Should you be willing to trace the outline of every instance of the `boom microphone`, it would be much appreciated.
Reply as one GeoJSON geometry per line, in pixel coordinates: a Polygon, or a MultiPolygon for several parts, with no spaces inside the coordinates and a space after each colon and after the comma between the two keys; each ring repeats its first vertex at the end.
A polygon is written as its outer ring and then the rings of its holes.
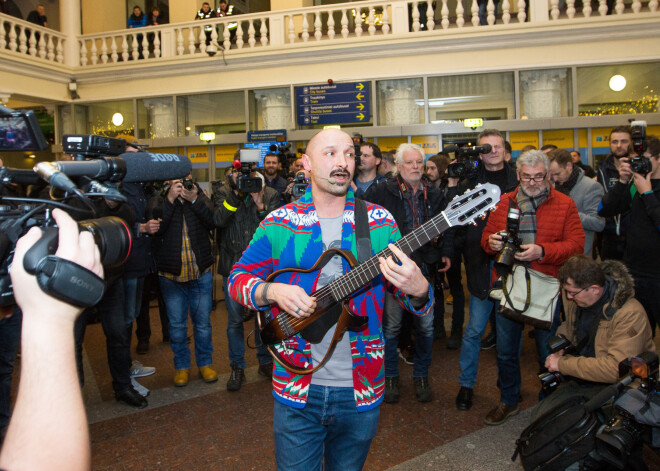
{"type": "MultiPolygon", "coordinates": [[[[191,162],[187,157],[175,154],[140,152],[129,152],[116,157],[107,157],[82,161],[59,161],[49,163],[60,172],[70,177],[87,177],[104,181],[122,181],[128,183],[171,180],[185,177],[191,173],[191,162]]],[[[35,171],[39,172],[39,164],[35,167],[35,171]]]]}

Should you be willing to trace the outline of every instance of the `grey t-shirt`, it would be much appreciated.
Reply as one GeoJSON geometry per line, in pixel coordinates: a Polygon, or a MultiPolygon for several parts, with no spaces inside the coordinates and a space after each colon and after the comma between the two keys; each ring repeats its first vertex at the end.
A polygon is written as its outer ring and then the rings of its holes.
{"type": "MultiPolygon", "coordinates": [[[[333,353],[329,359],[320,369],[313,373],[311,383],[324,386],[347,387],[353,387],[352,358],[349,334],[346,332],[337,344],[333,353]]],[[[341,248],[341,235],[343,214],[335,218],[319,218],[321,228],[324,251],[330,248],[341,248]]],[[[317,286],[317,290],[341,276],[343,271],[341,256],[334,256],[321,270],[317,286]]],[[[319,344],[311,344],[312,359],[314,365],[319,364],[328,350],[337,325],[329,330],[319,344]]]]}

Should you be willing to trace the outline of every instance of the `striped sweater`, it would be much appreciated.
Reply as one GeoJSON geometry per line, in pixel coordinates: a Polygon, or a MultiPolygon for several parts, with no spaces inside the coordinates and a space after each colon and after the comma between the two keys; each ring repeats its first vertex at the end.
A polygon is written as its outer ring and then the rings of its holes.
{"type": "MultiPolygon", "coordinates": [[[[290,268],[311,269],[323,252],[321,229],[312,198],[310,187],[299,201],[291,203],[272,212],[262,221],[250,244],[232,270],[228,282],[231,296],[240,303],[254,309],[267,309],[256,305],[255,294],[261,283],[274,271],[290,268]]],[[[349,307],[355,314],[369,317],[364,329],[358,332],[348,331],[352,353],[354,394],[358,412],[375,408],[382,400],[384,389],[384,339],[382,329],[382,319],[385,289],[390,289],[405,308],[419,316],[427,315],[432,312],[433,294],[429,286],[429,302],[418,311],[413,308],[408,297],[379,275],[366,288],[357,292],[348,303],[349,307]]],[[[273,393],[275,398],[281,402],[296,408],[304,408],[312,375],[298,375],[290,372],[276,362],[273,374],[273,393]]],[[[366,202],[369,219],[369,227],[373,254],[385,249],[388,244],[400,239],[400,233],[391,214],[380,206],[366,202]]],[[[277,350],[300,368],[312,368],[311,345],[298,334],[276,345],[277,350]]],[[[350,250],[357,258],[354,212],[354,192],[348,190],[342,224],[341,249],[350,250]]],[[[308,294],[315,291],[320,269],[306,274],[289,272],[280,275],[276,281],[301,286],[308,294]]],[[[349,265],[344,261],[344,272],[348,271],[349,265]]],[[[278,310],[274,306],[273,315],[278,310]]]]}

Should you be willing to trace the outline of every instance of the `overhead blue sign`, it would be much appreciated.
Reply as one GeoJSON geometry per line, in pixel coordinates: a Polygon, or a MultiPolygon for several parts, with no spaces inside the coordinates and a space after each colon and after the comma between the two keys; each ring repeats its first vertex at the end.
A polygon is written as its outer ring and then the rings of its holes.
{"type": "Polygon", "coordinates": [[[365,123],[370,121],[370,82],[349,82],[347,83],[314,85],[295,87],[296,97],[297,121],[299,125],[365,123]]]}

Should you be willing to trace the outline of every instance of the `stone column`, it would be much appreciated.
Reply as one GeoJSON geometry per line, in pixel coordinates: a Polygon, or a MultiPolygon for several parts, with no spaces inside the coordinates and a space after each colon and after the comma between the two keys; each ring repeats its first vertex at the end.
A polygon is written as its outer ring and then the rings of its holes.
{"type": "Polygon", "coordinates": [[[64,63],[69,66],[76,67],[80,65],[80,45],[78,41],[78,37],[81,33],[81,0],[62,0],[59,5],[60,21],[60,28],[62,33],[66,35],[64,47],[64,63]]]}
{"type": "Polygon", "coordinates": [[[555,70],[527,71],[521,74],[521,81],[520,86],[523,105],[523,115],[530,119],[561,117],[562,113],[561,101],[562,83],[566,78],[566,69],[559,69],[555,70]]]}
{"type": "Polygon", "coordinates": [[[420,124],[420,106],[414,101],[419,99],[422,83],[420,79],[404,79],[400,80],[388,80],[379,82],[379,90],[385,95],[385,122],[381,125],[392,126],[397,126],[415,124],[420,124]]]}
{"type": "Polygon", "coordinates": [[[262,130],[279,129],[290,129],[292,126],[291,105],[290,92],[286,89],[274,89],[272,90],[261,90],[255,91],[255,97],[261,104],[262,130]]]}
{"type": "Polygon", "coordinates": [[[174,116],[173,103],[171,98],[150,98],[143,100],[149,116],[151,125],[151,129],[146,132],[147,137],[153,139],[172,137],[176,137],[176,133],[174,116]]]}

